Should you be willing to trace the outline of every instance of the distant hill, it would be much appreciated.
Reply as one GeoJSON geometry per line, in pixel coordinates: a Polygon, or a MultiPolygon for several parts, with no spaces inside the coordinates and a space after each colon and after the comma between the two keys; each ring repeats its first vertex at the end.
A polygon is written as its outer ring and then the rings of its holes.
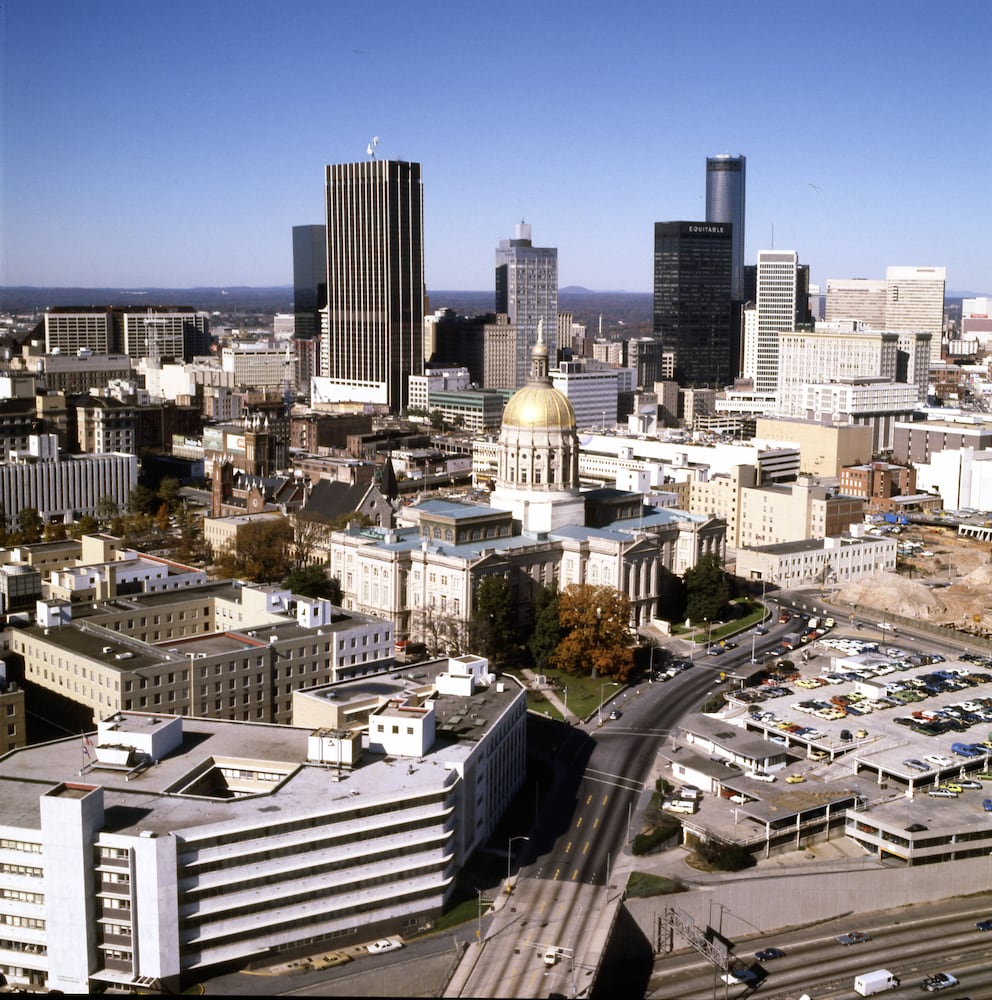
{"type": "MultiPolygon", "coordinates": [[[[23,286],[0,288],[0,310],[15,313],[37,312],[56,306],[184,306],[227,315],[250,314],[270,314],[292,311],[293,290],[291,286],[250,287],[246,286],[175,288],[88,288],[23,286]]],[[[611,291],[597,292],[577,286],[570,286],[559,290],[559,310],[572,312],[576,322],[585,324],[592,335],[597,335],[601,316],[603,334],[607,336],[614,332],[624,337],[649,335],[652,329],[653,294],[611,291]]],[[[494,291],[432,291],[428,293],[430,309],[450,308],[463,315],[477,315],[494,311],[494,291]]]]}

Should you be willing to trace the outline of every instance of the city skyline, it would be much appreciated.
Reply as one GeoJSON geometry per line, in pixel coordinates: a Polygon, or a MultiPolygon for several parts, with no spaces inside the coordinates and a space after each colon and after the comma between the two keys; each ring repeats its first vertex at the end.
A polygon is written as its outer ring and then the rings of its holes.
{"type": "Polygon", "coordinates": [[[496,18],[476,3],[453,10],[385,3],[367,11],[300,0],[278,8],[260,3],[198,5],[182,0],[162,10],[110,0],[83,9],[53,0],[9,0],[0,11],[4,63],[0,286],[161,287],[292,284],[292,227],[321,223],[324,165],[360,162],[373,135],[381,138],[376,155],[423,165],[426,281],[429,288],[484,290],[492,287],[492,246],[521,219],[537,227],[542,245],[559,248],[560,286],[649,293],[652,286],[652,234],[655,221],[705,217],[705,159],[726,153],[748,157],[746,264],[764,249],[796,249],[821,289],[831,278],[883,277],[889,265],[946,266],[948,290],[981,293],[992,288],[983,224],[983,167],[992,142],[982,128],[987,90],[971,48],[992,20],[986,7],[968,3],[942,11],[938,32],[922,3],[834,4],[811,15],[770,2],[718,33],[722,3],[688,10],[624,2],[604,21],[600,8],[579,4],[560,16],[512,2],[496,18]],[[789,115],[770,97],[789,92],[789,115]]]}

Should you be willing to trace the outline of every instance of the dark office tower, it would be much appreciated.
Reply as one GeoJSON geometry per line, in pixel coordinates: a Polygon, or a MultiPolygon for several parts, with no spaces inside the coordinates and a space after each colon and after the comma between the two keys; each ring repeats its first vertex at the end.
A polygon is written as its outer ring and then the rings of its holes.
{"type": "Polygon", "coordinates": [[[737,360],[734,352],[731,331],[732,311],[731,302],[732,228],[730,224],[678,221],[655,223],[654,276],[654,335],[662,341],[662,351],[673,353],[675,358],[675,378],[682,386],[709,386],[717,388],[730,384],[736,374],[737,360]]]}
{"type": "Polygon", "coordinates": [[[329,379],[330,390],[338,401],[385,404],[396,413],[407,406],[409,375],[423,373],[425,294],[423,256],[423,201],[420,163],[371,159],[363,162],[326,166],[327,304],[322,315],[321,374],[329,379]]]}
{"type": "Polygon", "coordinates": [[[734,157],[727,153],[706,159],[706,222],[729,223],[733,226],[732,253],[732,277],[731,294],[736,301],[745,301],[743,278],[745,230],[745,176],[746,158],[742,156],[734,157]]]}
{"type": "Polygon", "coordinates": [[[293,260],[295,337],[304,339],[316,336],[319,331],[319,311],[327,304],[327,252],[326,227],[322,225],[293,226],[293,260]]]}

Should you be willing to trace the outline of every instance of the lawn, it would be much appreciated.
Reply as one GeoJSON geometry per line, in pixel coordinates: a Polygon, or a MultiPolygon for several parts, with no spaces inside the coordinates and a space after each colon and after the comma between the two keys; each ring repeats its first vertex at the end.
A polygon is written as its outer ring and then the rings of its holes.
{"type": "MultiPolygon", "coordinates": [[[[618,694],[626,686],[606,678],[582,677],[547,668],[543,673],[547,684],[551,686],[559,702],[566,702],[565,688],[567,691],[567,707],[570,716],[584,719],[596,712],[601,696],[606,701],[618,694]]],[[[546,698],[542,691],[528,688],[528,708],[552,718],[562,719],[562,711],[546,698]]]]}

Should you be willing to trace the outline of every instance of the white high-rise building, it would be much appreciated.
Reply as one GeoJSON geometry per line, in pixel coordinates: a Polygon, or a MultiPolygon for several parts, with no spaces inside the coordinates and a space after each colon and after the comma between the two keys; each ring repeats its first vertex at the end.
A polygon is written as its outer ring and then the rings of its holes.
{"type": "Polygon", "coordinates": [[[514,387],[520,388],[527,382],[531,360],[531,352],[538,340],[538,326],[543,320],[543,338],[552,364],[557,361],[558,341],[558,248],[536,247],[531,243],[531,225],[521,222],[516,225],[514,239],[501,240],[496,251],[495,298],[495,312],[508,315],[510,324],[516,328],[516,377],[514,387]]]}
{"type": "Polygon", "coordinates": [[[932,362],[940,362],[943,325],[946,267],[889,266],[886,271],[886,296],[885,329],[903,332],[927,332],[931,334],[930,357],[932,362]]]}
{"type": "Polygon", "coordinates": [[[754,381],[756,390],[764,392],[776,392],[778,381],[779,333],[793,331],[795,326],[798,265],[798,255],[796,251],[763,250],[757,254],[757,322],[754,381]]]}
{"type": "Polygon", "coordinates": [[[828,279],[826,286],[826,311],[825,319],[829,322],[844,319],[857,319],[867,326],[877,329],[885,329],[886,281],[878,279],[854,278],[852,279],[828,279]]]}

